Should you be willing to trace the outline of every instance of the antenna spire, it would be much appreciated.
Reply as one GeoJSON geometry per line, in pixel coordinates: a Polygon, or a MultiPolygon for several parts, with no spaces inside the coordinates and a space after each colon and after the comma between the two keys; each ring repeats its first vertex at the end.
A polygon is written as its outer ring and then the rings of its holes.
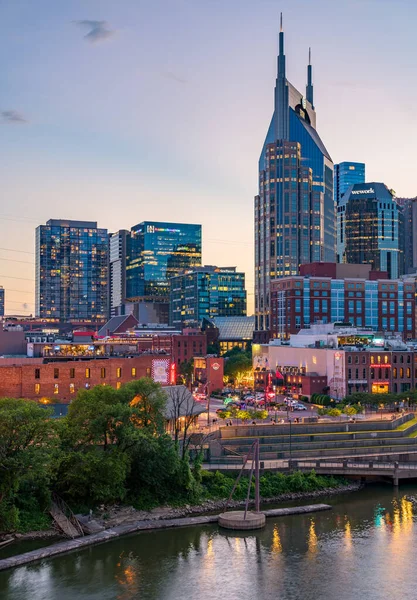
{"type": "Polygon", "coordinates": [[[281,11],[280,16],[280,32],[283,32],[283,14],[281,11]]]}
{"type": "Polygon", "coordinates": [[[308,100],[314,109],[313,96],[313,91],[312,74],[311,53],[311,46],[309,49],[309,55],[307,71],[307,77],[306,96],[307,102],[308,100]]]}

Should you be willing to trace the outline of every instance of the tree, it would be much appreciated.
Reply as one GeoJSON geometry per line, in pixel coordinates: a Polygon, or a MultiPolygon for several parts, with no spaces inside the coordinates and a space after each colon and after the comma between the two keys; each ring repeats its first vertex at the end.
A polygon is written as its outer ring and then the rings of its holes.
{"type": "Polygon", "coordinates": [[[224,371],[225,376],[239,384],[243,382],[246,379],[250,380],[253,376],[252,365],[252,358],[250,354],[242,351],[239,349],[234,349],[230,352],[229,356],[225,362],[224,371]]]}
{"type": "Polygon", "coordinates": [[[180,364],[179,369],[179,377],[184,385],[189,386],[191,385],[194,368],[194,359],[190,358],[188,361],[184,361],[180,364]]]}
{"type": "Polygon", "coordinates": [[[19,524],[19,505],[22,506],[21,500],[32,501],[38,506],[47,504],[49,496],[48,486],[51,474],[55,441],[54,423],[50,418],[52,411],[43,408],[33,401],[18,399],[1,398],[0,403],[0,531],[15,529],[19,524]],[[25,498],[21,495],[24,488],[25,498]]]}
{"type": "Polygon", "coordinates": [[[189,441],[188,431],[193,424],[198,413],[199,405],[195,400],[193,396],[187,388],[183,386],[174,386],[169,391],[169,407],[167,413],[167,417],[174,422],[174,441],[177,446],[181,439],[182,451],[181,449],[182,458],[184,459],[190,442],[189,441]]]}
{"type": "Polygon", "coordinates": [[[161,434],[164,432],[166,419],[166,405],[167,397],[160,384],[155,382],[149,378],[143,378],[128,383],[121,387],[118,391],[124,402],[135,408],[132,418],[136,426],[146,429],[148,433],[155,434],[161,434]]]}
{"type": "Polygon", "coordinates": [[[357,414],[357,409],[353,406],[347,405],[342,409],[343,414],[350,416],[353,416],[357,414]]]}

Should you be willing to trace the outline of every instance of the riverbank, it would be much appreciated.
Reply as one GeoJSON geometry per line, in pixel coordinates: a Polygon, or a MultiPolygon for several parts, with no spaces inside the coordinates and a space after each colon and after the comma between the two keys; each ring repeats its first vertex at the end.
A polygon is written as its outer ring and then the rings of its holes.
{"type": "MultiPolygon", "coordinates": [[[[124,506],[102,507],[94,513],[93,517],[96,522],[106,530],[123,525],[130,525],[139,521],[160,521],[197,516],[202,516],[220,512],[225,508],[226,499],[220,500],[208,500],[196,505],[185,505],[181,507],[164,506],[147,511],[136,510],[133,506],[124,506]]],[[[262,505],[273,504],[282,504],[292,502],[309,500],[355,492],[362,488],[363,484],[359,482],[351,482],[351,483],[310,492],[299,492],[285,493],[273,497],[261,499],[262,505]]],[[[22,534],[14,534],[15,540],[22,541],[63,537],[54,528],[42,531],[35,531],[22,534]]],[[[245,507],[245,500],[232,500],[228,505],[228,509],[236,509],[245,507]]],[[[255,501],[250,501],[252,507],[255,501]]]]}
{"type": "MultiPolygon", "coordinates": [[[[168,519],[140,521],[130,524],[124,524],[93,534],[76,539],[59,542],[50,546],[0,560],[0,571],[36,562],[43,559],[48,558],[82,549],[86,547],[104,543],[122,536],[142,531],[174,528],[217,523],[219,515],[214,515],[168,519]]],[[[332,506],[324,504],[311,505],[262,511],[266,517],[276,517],[310,513],[331,510],[332,506]]]]}

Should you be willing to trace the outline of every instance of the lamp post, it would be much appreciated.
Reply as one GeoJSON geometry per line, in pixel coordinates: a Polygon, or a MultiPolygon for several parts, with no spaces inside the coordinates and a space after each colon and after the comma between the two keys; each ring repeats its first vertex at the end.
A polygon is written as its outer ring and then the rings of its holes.
{"type": "Polygon", "coordinates": [[[290,455],[289,462],[289,468],[290,474],[292,471],[292,422],[290,419],[289,423],[290,429],[290,438],[289,455],[290,455]]]}

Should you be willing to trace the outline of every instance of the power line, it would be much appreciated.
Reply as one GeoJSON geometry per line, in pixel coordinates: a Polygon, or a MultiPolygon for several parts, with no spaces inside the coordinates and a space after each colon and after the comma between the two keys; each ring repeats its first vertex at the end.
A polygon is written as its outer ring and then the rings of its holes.
{"type": "Polygon", "coordinates": [[[35,263],[30,261],[26,261],[15,259],[0,257],[0,261],[7,261],[21,263],[26,264],[35,265],[35,263]]]}
{"type": "Polygon", "coordinates": [[[36,254],[33,252],[25,251],[16,249],[6,248],[0,247],[0,250],[13,252],[22,253],[33,255],[36,254]]]}
{"type": "Polygon", "coordinates": [[[0,274],[0,278],[6,278],[11,279],[22,280],[34,282],[36,280],[33,278],[26,278],[18,277],[8,276],[0,274]]]}

